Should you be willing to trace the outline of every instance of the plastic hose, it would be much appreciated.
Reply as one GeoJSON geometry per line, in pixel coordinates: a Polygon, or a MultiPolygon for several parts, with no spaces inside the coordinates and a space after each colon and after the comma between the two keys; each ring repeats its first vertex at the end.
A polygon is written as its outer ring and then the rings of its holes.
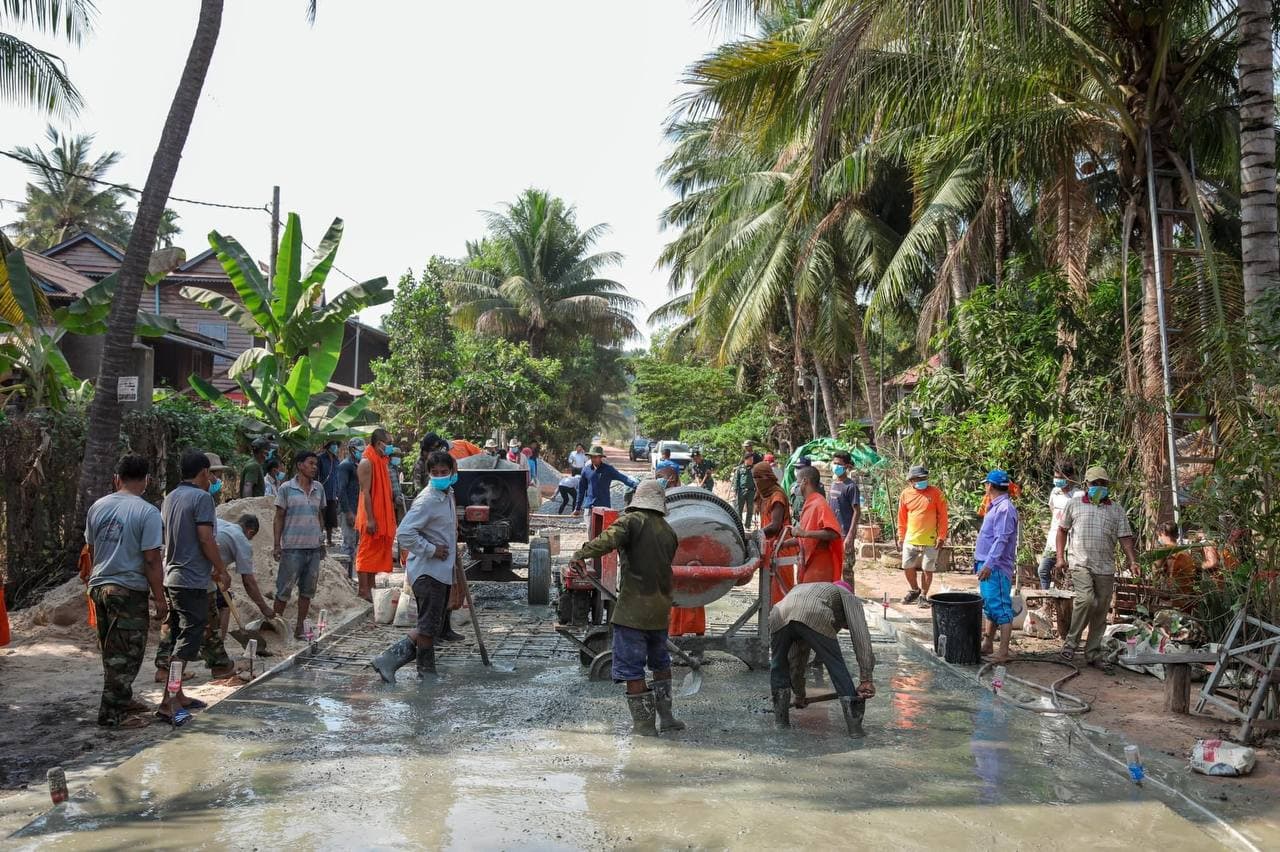
{"type": "MultiPolygon", "coordinates": [[[[1047,687],[1039,683],[1007,674],[1006,679],[1050,696],[1051,707],[1043,707],[1038,700],[1031,700],[1012,698],[993,689],[997,698],[1029,711],[1048,714],[1081,715],[1091,710],[1091,705],[1080,697],[1059,690],[1060,685],[1080,674],[1079,668],[1073,664],[1061,660],[1045,659],[1015,659],[1003,664],[1007,666],[1017,662],[1047,663],[1065,666],[1071,669],[1069,673],[1056,680],[1047,687]]],[[[980,686],[991,688],[990,683],[983,684],[983,674],[994,667],[995,663],[985,663],[979,668],[976,677],[980,686]]]]}

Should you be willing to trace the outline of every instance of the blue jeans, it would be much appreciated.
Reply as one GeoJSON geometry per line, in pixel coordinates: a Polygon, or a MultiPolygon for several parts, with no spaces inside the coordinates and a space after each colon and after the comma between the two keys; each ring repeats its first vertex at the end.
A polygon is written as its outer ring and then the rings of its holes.
{"type": "Polygon", "coordinates": [[[667,647],[668,630],[643,630],[615,624],[613,628],[612,661],[612,678],[615,683],[645,679],[646,664],[650,670],[656,673],[670,671],[672,663],[667,647]]]}
{"type": "Polygon", "coordinates": [[[1056,552],[1051,550],[1046,550],[1042,555],[1041,561],[1038,566],[1037,571],[1039,583],[1041,589],[1050,589],[1052,575],[1056,562],[1056,552]]]}
{"type": "Polygon", "coordinates": [[[308,599],[314,596],[318,585],[321,561],[324,553],[324,547],[311,549],[286,549],[282,551],[276,581],[276,600],[287,602],[290,598],[295,581],[298,588],[299,597],[308,599]]]}

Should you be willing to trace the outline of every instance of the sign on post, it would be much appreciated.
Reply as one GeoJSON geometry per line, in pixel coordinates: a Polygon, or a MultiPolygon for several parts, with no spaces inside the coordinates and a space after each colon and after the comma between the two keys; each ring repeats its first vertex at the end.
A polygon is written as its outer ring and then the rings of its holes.
{"type": "Polygon", "coordinates": [[[120,376],[118,380],[117,397],[120,402],[136,402],[138,399],[138,376],[120,376]]]}

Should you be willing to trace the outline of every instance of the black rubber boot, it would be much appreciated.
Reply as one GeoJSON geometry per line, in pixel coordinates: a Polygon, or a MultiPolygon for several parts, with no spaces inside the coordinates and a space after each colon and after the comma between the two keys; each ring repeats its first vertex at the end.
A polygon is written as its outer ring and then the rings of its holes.
{"type": "Polygon", "coordinates": [[[686,725],[673,715],[672,703],[673,699],[672,682],[668,680],[655,680],[651,685],[658,717],[658,731],[662,732],[686,730],[686,725]]]}
{"type": "Polygon", "coordinates": [[[446,608],[443,618],[441,628],[436,638],[444,641],[453,642],[463,641],[464,636],[452,629],[451,622],[452,611],[446,608]]]}
{"type": "Polygon", "coordinates": [[[792,693],[790,689],[772,690],[772,697],[775,720],[775,726],[778,728],[790,728],[789,712],[791,705],[792,697],[792,693]]]}
{"type": "Polygon", "coordinates": [[[862,721],[865,710],[865,700],[854,697],[840,697],[840,701],[849,736],[853,738],[861,738],[866,736],[862,726],[862,721]]]}
{"type": "Polygon", "coordinates": [[[656,736],[658,732],[656,727],[655,720],[656,709],[654,692],[648,691],[637,694],[627,694],[628,705],[633,721],[633,733],[645,736],[656,736]]]}
{"type": "Polygon", "coordinates": [[[434,649],[434,645],[425,647],[418,647],[416,654],[416,666],[419,676],[436,673],[436,669],[434,649]]]}
{"type": "Polygon", "coordinates": [[[413,640],[408,637],[404,637],[389,647],[371,660],[371,664],[386,683],[395,683],[395,672],[415,658],[417,651],[416,645],[413,640]]]}

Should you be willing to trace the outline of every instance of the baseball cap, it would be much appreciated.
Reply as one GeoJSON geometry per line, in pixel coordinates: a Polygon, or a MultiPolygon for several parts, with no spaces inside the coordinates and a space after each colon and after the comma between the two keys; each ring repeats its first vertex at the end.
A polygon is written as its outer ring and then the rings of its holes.
{"type": "Polygon", "coordinates": [[[1087,469],[1085,476],[1085,482],[1089,483],[1100,480],[1110,482],[1111,477],[1107,469],[1102,466],[1095,465],[1087,469]]]}
{"type": "Polygon", "coordinates": [[[991,484],[1001,487],[1007,487],[1010,483],[1010,478],[1008,473],[1001,469],[992,469],[986,477],[986,481],[991,484]]]}

